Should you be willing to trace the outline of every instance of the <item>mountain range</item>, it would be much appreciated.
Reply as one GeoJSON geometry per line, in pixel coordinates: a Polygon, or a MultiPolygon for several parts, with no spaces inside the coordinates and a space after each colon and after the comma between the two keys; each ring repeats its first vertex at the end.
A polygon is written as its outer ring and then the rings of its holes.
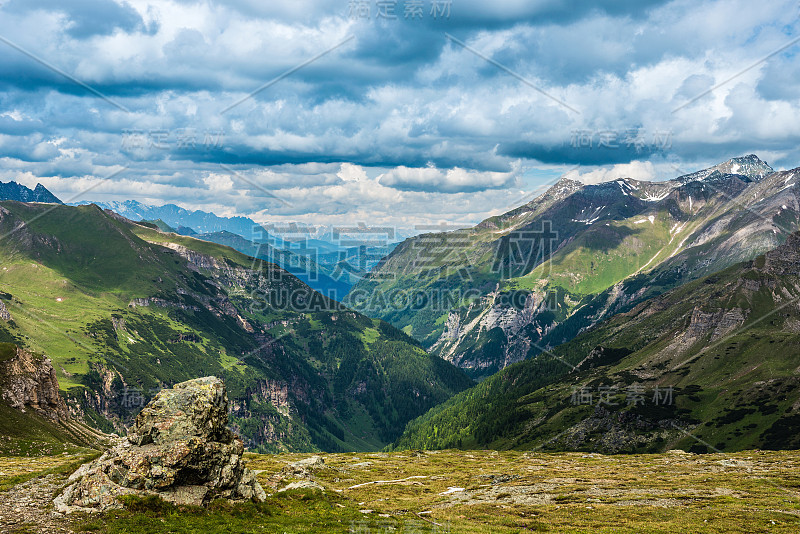
{"type": "Polygon", "coordinates": [[[421,342],[425,348],[465,369],[472,377],[482,379],[511,364],[532,357],[568,341],[591,326],[650,297],[776,248],[800,225],[795,171],[776,172],[753,154],[664,182],[644,182],[625,178],[590,186],[564,178],[535,200],[463,231],[423,235],[404,241],[363,280],[354,286],[345,303],[365,313],[388,321],[421,342]],[[395,296],[412,296],[405,301],[395,296]]]}
{"type": "Polygon", "coordinates": [[[0,275],[0,342],[13,344],[28,352],[49,356],[71,415],[102,430],[122,432],[138,411],[159,389],[196,376],[216,375],[225,378],[233,407],[232,422],[253,450],[374,450],[395,439],[408,421],[471,385],[469,379],[455,366],[423,351],[415,341],[388,324],[347,309],[315,291],[283,269],[215,243],[158,231],[92,205],[72,207],[0,201],[0,257],[4,258],[0,275]]]}
{"type": "Polygon", "coordinates": [[[21,202],[30,202],[47,203],[62,204],[61,201],[41,184],[37,184],[33,190],[21,184],[12,181],[7,183],[0,182],[0,200],[13,200],[21,202]]]}
{"type": "Polygon", "coordinates": [[[72,205],[81,205],[94,204],[103,209],[112,211],[132,221],[153,220],[161,220],[172,228],[182,228],[191,234],[196,233],[230,232],[251,239],[255,237],[267,237],[264,227],[249,218],[240,216],[230,217],[223,217],[212,213],[199,210],[191,211],[173,204],[167,204],[159,206],[145,204],[135,200],[105,202],[95,201],[81,201],[72,205]]]}
{"type": "Polygon", "coordinates": [[[620,313],[566,343],[526,361],[511,366],[410,423],[406,433],[393,445],[398,449],[447,447],[624,452],[652,452],[681,449],[697,452],[713,452],[755,449],[798,449],[800,441],[800,233],[794,233],[782,245],[764,255],[694,281],[637,305],[628,312],[620,313]]]}
{"type": "Polygon", "coordinates": [[[120,432],[158,389],[197,376],[216,374],[226,379],[232,403],[231,423],[255,451],[469,448],[649,452],[680,448],[697,452],[800,447],[800,382],[796,379],[800,349],[800,226],[799,169],[777,172],[753,154],[660,182],[620,179],[593,185],[562,178],[539,197],[515,209],[462,230],[413,236],[396,245],[355,239],[382,230],[362,227],[340,244],[313,237],[295,241],[260,232],[249,219],[233,220],[187,210],[146,211],[137,204],[66,206],[0,201],[0,257],[0,349],[34,358],[49,356],[70,416],[97,429],[120,432]]]}

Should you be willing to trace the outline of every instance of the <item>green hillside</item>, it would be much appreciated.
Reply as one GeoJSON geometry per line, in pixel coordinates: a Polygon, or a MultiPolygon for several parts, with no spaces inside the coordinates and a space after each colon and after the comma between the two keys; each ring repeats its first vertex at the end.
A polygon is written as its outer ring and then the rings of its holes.
{"type": "Polygon", "coordinates": [[[121,429],[159,388],[192,378],[214,374],[225,378],[233,405],[232,423],[256,450],[376,450],[397,437],[407,421],[469,386],[471,381],[453,366],[424,352],[414,341],[388,324],[357,314],[315,292],[286,271],[217,244],[162,232],[148,226],[136,224],[93,206],[45,206],[3,201],[0,205],[0,297],[12,318],[8,323],[0,321],[5,337],[30,350],[50,356],[69,404],[91,424],[106,431],[121,429]]]}
{"type": "Polygon", "coordinates": [[[747,448],[792,449],[800,447],[800,380],[797,376],[800,349],[800,234],[794,234],[784,245],[766,255],[693,282],[641,304],[628,313],[620,314],[548,353],[510,367],[410,423],[405,434],[393,444],[395,449],[456,447],[514,449],[575,450],[609,452],[652,452],[680,448],[697,452],[742,450],[747,448]]]}

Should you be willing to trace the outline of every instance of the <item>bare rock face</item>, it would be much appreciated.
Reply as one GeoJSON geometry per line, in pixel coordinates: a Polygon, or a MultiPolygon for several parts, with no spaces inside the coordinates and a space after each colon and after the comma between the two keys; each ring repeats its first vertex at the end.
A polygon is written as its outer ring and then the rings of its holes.
{"type": "Polygon", "coordinates": [[[800,232],[796,232],[788,236],[786,242],[779,247],[765,254],[765,260],[764,271],[783,276],[786,275],[797,275],[800,271],[800,232]]]}
{"type": "Polygon", "coordinates": [[[5,304],[0,299],[0,319],[1,319],[7,322],[12,320],[12,317],[7,308],[5,304]]]}
{"type": "Polygon", "coordinates": [[[39,415],[54,421],[64,420],[68,419],[68,409],[59,392],[59,386],[56,375],[49,358],[29,352],[9,344],[3,344],[0,348],[0,380],[2,400],[18,410],[25,412],[30,409],[39,415]]]}
{"type": "Polygon", "coordinates": [[[169,502],[184,505],[204,505],[217,498],[263,501],[267,497],[252,472],[245,468],[242,461],[243,445],[227,427],[227,397],[223,381],[215,377],[207,377],[176,384],[173,389],[162,390],[138,415],[131,435],[98,459],[83,466],[70,477],[70,484],[54,502],[57,511],[67,513],[78,510],[92,512],[122,507],[118,497],[125,495],[156,495],[169,502]]]}

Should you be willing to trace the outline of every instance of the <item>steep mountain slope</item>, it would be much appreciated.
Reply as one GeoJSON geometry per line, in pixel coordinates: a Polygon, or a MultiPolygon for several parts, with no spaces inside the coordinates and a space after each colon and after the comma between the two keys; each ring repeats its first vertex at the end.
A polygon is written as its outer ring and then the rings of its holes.
{"type": "Polygon", "coordinates": [[[13,200],[23,202],[33,202],[61,204],[61,201],[41,184],[37,184],[33,190],[16,182],[12,181],[7,183],[0,182],[0,200],[13,200]]]}
{"type": "Polygon", "coordinates": [[[121,429],[159,388],[198,376],[215,375],[225,377],[234,408],[232,420],[253,447],[262,450],[358,450],[378,448],[398,436],[406,422],[469,385],[469,379],[450,364],[421,350],[412,340],[386,323],[357,314],[326,298],[274,264],[259,261],[223,246],[139,225],[96,206],[56,207],[3,201],[0,205],[0,297],[3,328],[9,341],[51,358],[72,411],[103,430],[121,429]]]}
{"type": "Polygon", "coordinates": [[[535,448],[610,452],[655,451],[680,448],[703,452],[717,449],[727,451],[757,448],[798,448],[800,440],[800,233],[795,233],[783,245],[765,255],[687,284],[641,304],[629,312],[620,314],[549,352],[508,368],[409,424],[407,431],[394,447],[444,448],[449,447],[535,448]]]}
{"type": "Polygon", "coordinates": [[[373,274],[353,289],[345,302],[364,313],[384,319],[418,339],[424,346],[480,378],[566,341],[593,324],[646,298],[774,248],[800,226],[800,210],[793,172],[773,173],[768,165],[752,155],[733,159],[706,170],[665,182],[641,182],[626,178],[588,187],[564,178],[536,200],[470,229],[443,234],[421,236],[403,243],[375,269],[373,274]]]}

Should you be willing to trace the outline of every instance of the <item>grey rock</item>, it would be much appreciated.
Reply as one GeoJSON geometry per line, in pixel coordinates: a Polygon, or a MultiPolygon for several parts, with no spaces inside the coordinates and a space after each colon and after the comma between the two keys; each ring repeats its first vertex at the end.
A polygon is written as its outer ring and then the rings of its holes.
{"type": "Polygon", "coordinates": [[[290,484],[276,491],[279,493],[286,491],[298,489],[308,489],[324,491],[324,487],[316,482],[312,481],[299,481],[290,484]]]}
{"type": "Polygon", "coordinates": [[[323,458],[315,455],[293,463],[291,465],[294,467],[298,468],[317,469],[326,467],[325,462],[323,458]]]}
{"type": "Polygon", "coordinates": [[[61,513],[102,511],[123,506],[118,498],[127,495],[156,495],[173,504],[202,506],[217,498],[224,498],[234,501],[250,500],[264,502],[266,494],[253,473],[244,467],[242,456],[244,449],[242,441],[235,438],[227,426],[227,399],[224,383],[216,377],[208,377],[177,384],[173,389],[163,390],[144,408],[137,418],[131,436],[96,460],[80,467],[69,479],[70,485],[54,501],[55,509],[61,513]]]}
{"type": "Polygon", "coordinates": [[[0,363],[0,379],[2,400],[11,406],[23,412],[31,410],[39,415],[54,421],[66,421],[68,417],[68,409],[59,392],[59,386],[55,371],[49,358],[16,347],[14,356],[0,363]]]}
{"type": "Polygon", "coordinates": [[[12,320],[12,317],[7,308],[5,304],[0,300],[0,319],[1,319],[7,322],[12,320]]]}

